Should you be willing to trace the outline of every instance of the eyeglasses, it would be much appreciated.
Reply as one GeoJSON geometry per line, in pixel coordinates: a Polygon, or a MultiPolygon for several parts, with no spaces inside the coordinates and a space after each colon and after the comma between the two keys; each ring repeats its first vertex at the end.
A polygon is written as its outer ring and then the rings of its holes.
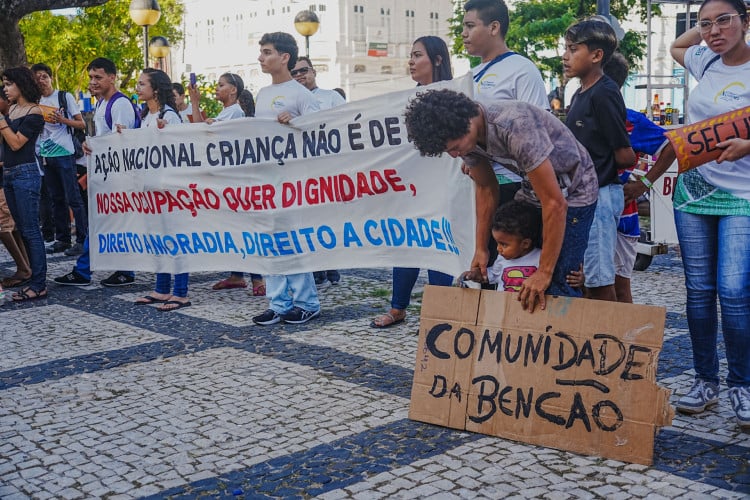
{"type": "Polygon", "coordinates": [[[301,67],[303,68],[296,69],[291,71],[291,76],[295,77],[296,76],[300,74],[304,75],[308,73],[309,71],[313,69],[314,68],[308,67],[301,67]]]}
{"type": "Polygon", "coordinates": [[[711,31],[715,24],[719,29],[724,29],[730,26],[731,22],[734,17],[741,16],[738,12],[733,14],[724,14],[717,17],[714,21],[706,20],[699,20],[698,25],[701,32],[706,33],[711,31]]]}

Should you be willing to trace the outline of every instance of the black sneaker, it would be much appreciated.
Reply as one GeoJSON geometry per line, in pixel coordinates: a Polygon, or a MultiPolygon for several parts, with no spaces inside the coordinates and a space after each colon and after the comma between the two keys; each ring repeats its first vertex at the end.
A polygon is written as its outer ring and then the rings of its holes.
{"type": "Polygon", "coordinates": [[[339,283],[341,278],[340,273],[336,270],[329,270],[327,271],[326,272],[326,276],[332,285],[335,285],[339,283]]]}
{"type": "Polygon", "coordinates": [[[309,311],[299,307],[295,307],[287,313],[281,316],[285,323],[294,324],[302,324],[307,322],[319,316],[320,314],[320,310],[313,311],[309,311]]]}
{"type": "Polygon", "coordinates": [[[85,278],[76,271],[74,269],[72,272],[66,275],[60,277],[54,278],[54,282],[61,285],[80,286],[85,286],[91,284],[91,280],[85,278]]]}
{"type": "Polygon", "coordinates": [[[55,241],[52,245],[48,246],[45,253],[51,254],[63,252],[71,247],[72,244],[59,241],[55,241]]]}
{"type": "Polygon", "coordinates": [[[282,318],[279,314],[274,311],[268,308],[266,311],[259,315],[253,317],[252,320],[256,324],[264,326],[272,325],[280,322],[282,318]]]}
{"type": "Polygon", "coordinates": [[[121,271],[117,271],[105,279],[100,281],[101,285],[111,287],[126,286],[134,283],[134,277],[128,275],[121,271]]]}
{"type": "Polygon", "coordinates": [[[80,243],[76,243],[64,251],[65,256],[78,256],[84,253],[83,245],[80,243]]]}

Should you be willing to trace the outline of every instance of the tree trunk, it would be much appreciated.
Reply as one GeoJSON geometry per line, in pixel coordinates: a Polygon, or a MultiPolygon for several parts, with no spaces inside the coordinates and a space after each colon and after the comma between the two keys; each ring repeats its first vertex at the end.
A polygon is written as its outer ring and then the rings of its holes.
{"type": "Polygon", "coordinates": [[[23,36],[19,28],[19,22],[22,17],[32,12],[44,10],[97,6],[105,4],[108,0],[0,0],[0,19],[4,19],[0,31],[0,70],[26,64],[26,54],[23,36]]]}
{"type": "Polygon", "coordinates": [[[0,29],[0,69],[4,69],[18,66],[26,64],[26,54],[22,35],[19,28],[18,19],[6,19],[3,29],[0,29]]]}

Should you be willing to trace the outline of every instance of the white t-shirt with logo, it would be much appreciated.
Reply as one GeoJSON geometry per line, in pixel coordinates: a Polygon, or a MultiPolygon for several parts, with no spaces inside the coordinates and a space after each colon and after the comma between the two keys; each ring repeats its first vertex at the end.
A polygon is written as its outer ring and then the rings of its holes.
{"type": "MultiPolygon", "coordinates": [[[[54,157],[69,156],[74,153],[74,147],[71,135],[67,126],[61,123],[51,123],[45,121],[44,128],[38,139],[39,153],[41,157],[54,157]]],[[[75,116],[80,114],[79,108],[72,94],[67,91],[65,96],[66,102],[67,118],[71,119],[75,116]]],[[[40,105],[56,109],[59,109],[59,91],[55,90],[48,96],[42,96],[40,100],[40,105]]]]}
{"type": "MultiPolygon", "coordinates": [[[[686,51],[684,58],[685,67],[698,82],[695,88],[691,90],[688,102],[688,113],[690,123],[698,122],[720,114],[750,106],[750,61],[738,66],[726,66],[720,58],[710,62],[718,55],[705,46],[694,46],[686,51]]],[[[714,161],[696,168],[702,177],[711,184],[738,197],[750,200],[750,154],[736,161],[729,161],[718,164],[714,161]]]]}
{"type": "Polygon", "coordinates": [[[516,259],[506,259],[498,255],[492,266],[487,269],[489,283],[498,285],[498,290],[516,292],[520,291],[521,286],[524,280],[529,277],[538,269],[542,249],[536,248],[527,254],[516,259]]]}
{"type": "Polygon", "coordinates": [[[274,84],[261,88],[256,98],[256,117],[276,119],[280,113],[287,111],[294,117],[321,110],[319,104],[313,93],[293,79],[287,81],[279,84],[274,84]]]}
{"type": "MultiPolygon", "coordinates": [[[[489,66],[492,62],[483,63],[470,70],[475,79],[474,86],[474,99],[486,106],[490,105],[500,100],[517,100],[527,102],[546,110],[550,110],[547,94],[541,74],[539,70],[532,61],[519,54],[513,54],[489,66]],[[478,78],[476,77],[488,66],[490,67],[478,78]]],[[[501,183],[520,182],[521,178],[518,175],[497,163],[493,163],[493,169],[501,183]]]]}

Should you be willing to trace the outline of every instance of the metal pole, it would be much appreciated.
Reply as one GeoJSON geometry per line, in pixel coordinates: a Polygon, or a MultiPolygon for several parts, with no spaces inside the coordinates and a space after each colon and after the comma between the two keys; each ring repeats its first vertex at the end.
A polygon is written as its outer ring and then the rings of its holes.
{"type": "Polygon", "coordinates": [[[310,36],[308,34],[306,37],[305,35],[306,45],[306,55],[309,59],[310,56],[310,52],[309,41],[310,36]]]}
{"type": "Polygon", "coordinates": [[[647,0],[647,47],[646,70],[646,79],[647,77],[646,86],[647,93],[646,102],[646,115],[650,117],[653,121],[653,114],[651,104],[652,104],[651,97],[652,90],[651,79],[651,74],[652,68],[651,68],[652,46],[652,4],[651,0],[647,0]]]}
{"type": "Polygon", "coordinates": [[[143,46],[144,64],[143,68],[149,67],[148,52],[148,25],[143,25],[143,46]]]}

